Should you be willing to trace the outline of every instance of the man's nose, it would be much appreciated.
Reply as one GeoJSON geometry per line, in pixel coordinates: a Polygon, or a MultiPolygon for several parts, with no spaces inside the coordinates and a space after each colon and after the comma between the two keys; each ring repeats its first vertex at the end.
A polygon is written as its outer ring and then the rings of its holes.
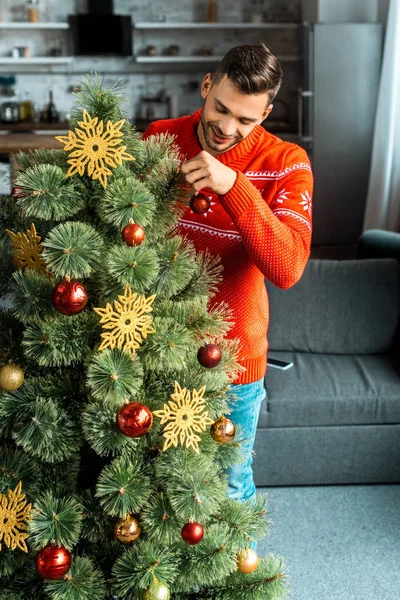
{"type": "Polygon", "coordinates": [[[221,133],[226,137],[231,137],[235,135],[236,131],[236,124],[234,119],[228,117],[221,122],[220,127],[221,133]]]}

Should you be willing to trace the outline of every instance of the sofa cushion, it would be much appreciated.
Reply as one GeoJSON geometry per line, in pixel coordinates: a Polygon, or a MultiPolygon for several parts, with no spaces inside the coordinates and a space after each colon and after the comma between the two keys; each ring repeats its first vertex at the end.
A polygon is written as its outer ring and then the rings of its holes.
{"type": "Polygon", "coordinates": [[[270,350],[342,354],[370,354],[388,351],[393,342],[399,317],[400,303],[400,264],[394,259],[372,259],[339,261],[310,259],[300,281],[291,288],[283,291],[266,280],[270,306],[270,323],[268,335],[270,350]]]}
{"type": "Polygon", "coordinates": [[[284,371],[268,367],[265,381],[269,400],[262,403],[259,427],[300,427],[400,423],[400,363],[391,355],[362,355],[346,356],[326,354],[270,352],[271,357],[294,361],[294,366],[284,371]]]}

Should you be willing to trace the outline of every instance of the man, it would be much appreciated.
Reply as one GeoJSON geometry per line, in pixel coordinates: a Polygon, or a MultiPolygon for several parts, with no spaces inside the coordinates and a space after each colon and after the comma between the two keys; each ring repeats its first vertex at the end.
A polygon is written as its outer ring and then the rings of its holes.
{"type": "Polygon", "coordinates": [[[252,469],[252,452],[261,402],[265,396],[263,381],[266,368],[267,332],[269,319],[268,302],[264,281],[264,276],[280,288],[288,288],[296,283],[302,274],[309,256],[311,240],[311,199],[313,182],[310,164],[305,151],[294,144],[285,142],[267,132],[260,125],[272,110],[272,102],[281,85],[282,71],[278,61],[263,44],[238,46],[230,50],[212,75],[208,73],[203,79],[201,93],[204,100],[203,108],[189,116],[152,123],[143,137],[167,132],[173,134],[186,159],[181,168],[184,178],[196,195],[201,191],[211,199],[210,211],[199,215],[188,209],[180,221],[179,227],[194,243],[198,251],[209,250],[212,254],[220,256],[223,267],[223,280],[215,300],[228,302],[235,323],[228,336],[241,339],[240,363],[246,368],[232,387],[238,400],[230,417],[236,425],[240,425],[246,441],[247,462],[229,469],[229,497],[240,500],[256,497],[252,469]]]}

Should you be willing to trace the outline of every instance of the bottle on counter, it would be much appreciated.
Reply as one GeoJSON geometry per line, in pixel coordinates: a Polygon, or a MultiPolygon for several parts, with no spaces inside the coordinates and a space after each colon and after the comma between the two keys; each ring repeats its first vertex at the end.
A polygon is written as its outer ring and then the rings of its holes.
{"type": "Polygon", "coordinates": [[[38,22],[40,21],[39,12],[39,0],[27,0],[26,4],[27,14],[27,21],[30,22],[38,22]]]}
{"type": "Polygon", "coordinates": [[[33,119],[32,102],[30,96],[30,92],[26,90],[24,99],[20,102],[19,109],[19,117],[21,121],[30,121],[30,123],[33,119]]]}
{"type": "Polygon", "coordinates": [[[49,103],[47,107],[44,112],[44,118],[43,120],[48,123],[53,123],[58,122],[59,118],[59,115],[57,110],[56,109],[53,99],[53,93],[51,89],[49,92],[49,103]]]}
{"type": "Polygon", "coordinates": [[[218,20],[218,10],[217,1],[215,0],[209,0],[207,10],[207,21],[210,22],[217,22],[218,20]]]}

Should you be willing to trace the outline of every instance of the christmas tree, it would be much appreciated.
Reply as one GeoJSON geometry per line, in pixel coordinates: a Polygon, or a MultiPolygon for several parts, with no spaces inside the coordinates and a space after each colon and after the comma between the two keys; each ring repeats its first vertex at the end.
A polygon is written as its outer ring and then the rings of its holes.
{"type": "Polygon", "coordinates": [[[270,526],[266,495],[241,503],[227,498],[226,467],[241,461],[240,434],[228,417],[234,398],[229,386],[238,374],[237,343],[224,337],[232,324],[226,306],[211,304],[222,273],[217,261],[207,253],[197,255],[192,244],[175,230],[189,199],[180,175],[181,156],[171,136],[154,136],[143,142],[125,118],[120,82],[108,89],[95,77],[87,77],[72,109],[69,135],[60,137],[63,150],[40,150],[16,156],[13,195],[1,198],[0,222],[1,296],[4,300],[0,320],[0,600],[49,600],[157,599],[280,600],[288,595],[282,560],[271,555],[259,560],[250,543],[265,536],[270,526]]]}

